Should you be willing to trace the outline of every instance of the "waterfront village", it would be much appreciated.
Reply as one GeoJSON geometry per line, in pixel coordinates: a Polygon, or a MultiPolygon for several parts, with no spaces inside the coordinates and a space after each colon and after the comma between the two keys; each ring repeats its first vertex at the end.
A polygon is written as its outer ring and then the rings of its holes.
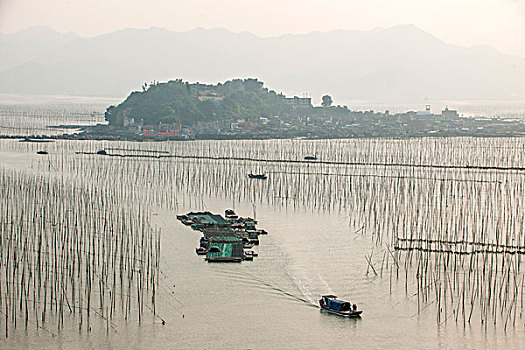
{"type": "MultiPolygon", "coordinates": [[[[336,106],[323,108],[322,113],[309,113],[313,108],[311,98],[305,97],[292,97],[285,100],[296,112],[285,116],[262,116],[257,119],[250,119],[239,117],[228,119],[209,121],[198,121],[191,125],[185,125],[180,123],[168,124],[145,125],[143,120],[137,122],[134,118],[123,117],[121,123],[88,128],[83,134],[72,135],[71,138],[115,139],[136,140],[180,140],[203,139],[260,139],[293,138],[324,139],[329,138],[399,137],[450,136],[516,136],[525,135],[525,124],[518,120],[480,117],[461,117],[456,110],[447,108],[435,115],[431,110],[431,106],[427,105],[424,110],[392,114],[387,110],[383,112],[369,111],[351,111],[345,106],[336,106]]],[[[209,93],[199,98],[221,100],[216,94],[209,93]]]]}
{"type": "MultiPolygon", "coordinates": [[[[125,101],[117,106],[109,106],[103,116],[108,123],[93,126],[63,125],[49,127],[68,129],[69,133],[56,136],[32,136],[28,138],[56,138],[63,139],[148,141],[214,139],[275,139],[290,138],[321,139],[382,137],[401,138],[409,137],[484,136],[525,136],[525,123],[521,120],[490,116],[464,117],[451,107],[435,113],[428,104],[420,111],[409,111],[391,114],[389,110],[379,112],[373,110],[355,111],[346,106],[333,106],[331,95],[323,96],[321,106],[314,106],[310,97],[289,97],[268,89],[257,79],[237,79],[216,85],[192,84],[179,79],[165,83],[155,83],[140,91],[132,92],[125,101]]],[[[20,136],[6,136],[16,138],[20,136]]]]}

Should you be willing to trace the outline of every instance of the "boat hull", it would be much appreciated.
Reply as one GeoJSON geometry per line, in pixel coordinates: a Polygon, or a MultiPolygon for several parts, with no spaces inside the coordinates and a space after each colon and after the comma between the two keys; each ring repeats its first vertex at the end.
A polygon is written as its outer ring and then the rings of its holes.
{"type": "Polygon", "coordinates": [[[248,177],[252,179],[267,179],[267,176],[264,174],[248,174],[248,177]]]}
{"type": "Polygon", "coordinates": [[[207,255],[208,251],[208,250],[202,247],[200,248],[196,248],[196,254],[199,255],[207,255]]]}
{"type": "Polygon", "coordinates": [[[338,315],[339,316],[351,318],[354,317],[358,317],[362,314],[362,310],[358,310],[342,311],[334,310],[329,308],[324,304],[322,300],[319,301],[319,302],[321,310],[327,312],[338,315]]]}

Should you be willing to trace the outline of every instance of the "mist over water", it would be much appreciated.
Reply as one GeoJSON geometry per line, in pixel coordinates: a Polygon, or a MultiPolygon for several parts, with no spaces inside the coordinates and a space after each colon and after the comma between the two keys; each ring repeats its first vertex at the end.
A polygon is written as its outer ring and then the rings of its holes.
{"type": "MultiPolygon", "coordinates": [[[[135,310],[126,322],[123,313],[115,311],[109,331],[106,320],[92,314],[91,329],[79,328],[78,316],[65,312],[64,328],[57,329],[58,313],[50,313],[46,324],[36,328],[33,314],[26,330],[20,313],[16,330],[10,321],[10,336],[0,338],[1,348],[93,347],[240,348],[382,348],[385,344],[399,348],[465,347],[470,348],[521,347],[525,341],[523,309],[524,286],[523,255],[515,252],[524,246],[524,215],[525,140],[521,138],[416,138],[410,139],[211,141],[144,143],[121,142],[59,141],[42,145],[0,139],[0,175],[7,186],[12,179],[29,180],[37,176],[40,182],[57,182],[65,188],[88,191],[128,209],[139,210],[154,227],[161,230],[156,316],[146,307],[139,325],[135,310]],[[202,209],[221,214],[229,207],[242,216],[257,216],[258,226],[269,232],[254,249],[260,256],[240,264],[208,264],[194,252],[201,234],[180,223],[174,215],[202,209]],[[364,311],[361,319],[345,319],[319,311],[317,304],[320,295],[331,293],[357,304],[364,311]],[[154,150],[189,158],[148,158],[143,156],[154,150]],[[247,173],[267,173],[268,180],[248,179],[247,173]],[[92,152],[107,148],[108,156],[81,154],[76,152],[92,152]],[[304,155],[316,154],[319,162],[303,162],[304,155]],[[35,154],[42,147],[50,153],[44,157],[35,154]]],[[[69,123],[72,114],[50,114],[48,119],[59,124],[69,123]]],[[[43,128],[41,120],[28,118],[24,128],[43,128]]],[[[80,113],[95,108],[91,105],[69,109],[80,113]]],[[[98,298],[102,286],[96,283],[92,294],[98,298]]],[[[75,206],[63,200],[64,211],[75,206]]],[[[0,331],[7,325],[2,313],[0,331]]],[[[7,206],[0,204],[0,218],[5,211],[7,206]]],[[[2,235],[9,227],[3,222],[2,235]]],[[[4,285],[0,295],[5,300],[4,285]]]]}
{"type": "Polygon", "coordinates": [[[361,100],[347,100],[341,101],[341,105],[346,105],[352,110],[360,110],[364,111],[371,110],[382,113],[388,110],[391,114],[402,113],[409,111],[424,111],[427,104],[430,105],[432,114],[440,114],[446,108],[457,110],[460,116],[469,117],[482,117],[489,118],[496,117],[514,119],[525,119],[525,100],[521,99],[511,100],[445,100],[424,99],[420,100],[395,101],[361,100]]]}
{"type": "Polygon", "coordinates": [[[104,115],[104,111],[108,104],[118,102],[114,99],[102,98],[92,98],[69,96],[42,96],[36,97],[32,96],[12,95],[0,94],[0,135],[17,136],[61,135],[65,133],[70,133],[76,129],[60,128],[56,127],[65,125],[74,126],[105,124],[104,115]]]}

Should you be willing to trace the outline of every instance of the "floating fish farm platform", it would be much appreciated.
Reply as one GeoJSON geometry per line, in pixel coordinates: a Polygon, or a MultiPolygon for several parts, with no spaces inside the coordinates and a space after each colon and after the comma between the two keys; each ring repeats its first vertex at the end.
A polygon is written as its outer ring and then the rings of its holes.
{"type": "Polygon", "coordinates": [[[259,235],[268,233],[266,231],[256,228],[257,220],[248,217],[244,218],[236,215],[233,210],[229,209],[225,211],[225,217],[209,212],[191,212],[184,215],[177,215],[179,221],[195,230],[202,232],[203,236],[201,237],[199,247],[195,248],[198,255],[206,255],[205,260],[209,262],[240,262],[244,260],[253,260],[257,253],[249,249],[259,244],[259,235]]]}

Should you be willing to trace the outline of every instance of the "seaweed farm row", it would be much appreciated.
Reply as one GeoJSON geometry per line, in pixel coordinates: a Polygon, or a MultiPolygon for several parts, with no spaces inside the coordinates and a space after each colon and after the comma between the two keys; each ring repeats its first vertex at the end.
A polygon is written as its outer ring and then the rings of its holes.
{"type": "Polygon", "coordinates": [[[149,208],[139,203],[124,202],[120,188],[97,183],[74,184],[66,177],[0,167],[0,316],[0,326],[6,338],[10,336],[16,328],[36,329],[55,336],[64,329],[90,332],[94,323],[99,329],[102,323],[108,333],[117,331],[117,325],[121,320],[142,322],[146,314],[156,315],[156,298],[158,293],[160,246],[160,230],[152,223],[149,208]]]}
{"type": "Polygon", "coordinates": [[[109,186],[118,194],[119,203],[140,203],[143,208],[154,206],[176,211],[180,208],[193,208],[201,212],[207,211],[205,198],[220,198],[230,201],[278,206],[288,211],[326,212],[347,217],[348,235],[367,238],[374,249],[365,254],[370,274],[377,274],[387,293],[401,293],[423,313],[434,312],[438,323],[450,321],[517,326],[523,321],[525,277],[523,263],[525,221],[524,208],[525,186],[525,138],[427,138],[402,140],[384,139],[343,140],[199,141],[183,143],[71,142],[59,141],[43,145],[14,142],[0,142],[0,152],[34,152],[45,146],[50,156],[31,159],[31,168],[50,177],[61,175],[69,186],[83,188],[87,184],[102,188],[109,186]],[[314,154],[321,162],[264,162],[258,160],[303,159],[305,154],[314,154]],[[268,174],[266,181],[250,181],[248,173],[268,174]],[[165,157],[153,158],[138,155],[182,155],[186,158],[165,157]],[[104,148],[108,154],[121,154],[127,157],[94,154],[104,148]]]}
{"type": "Polygon", "coordinates": [[[48,104],[39,102],[35,103],[31,103],[23,98],[19,101],[13,102],[8,102],[4,99],[0,105],[0,135],[6,137],[18,136],[22,137],[27,136],[41,137],[46,136],[55,136],[79,132],[79,126],[90,126],[107,123],[104,118],[104,111],[107,106],[107,102],[112,101],[112,99],[94,99],[80,103],[74,99],[62,98],[57,97],[54,104],[48,104]]]}
{"type": "Polygon", "coordinates": [[[209,262],[240,262],[244,260],[253,260],[258,254],[250,249],[255,245],[259,245],[259,235],[268,233],[264,230],[256,228],[257,221],[249,217],[246,218],[240,217],[230,208],[225,211],[225,218],[220,215],[209,212],[193,212],[183,215],[178,215],[177,218],[184,224],[191,227],[192,229],[200,231],[203,235],[200,240],[199,245],[195,252],[199,255],[206,255],[205,260],[209,262]]]}

